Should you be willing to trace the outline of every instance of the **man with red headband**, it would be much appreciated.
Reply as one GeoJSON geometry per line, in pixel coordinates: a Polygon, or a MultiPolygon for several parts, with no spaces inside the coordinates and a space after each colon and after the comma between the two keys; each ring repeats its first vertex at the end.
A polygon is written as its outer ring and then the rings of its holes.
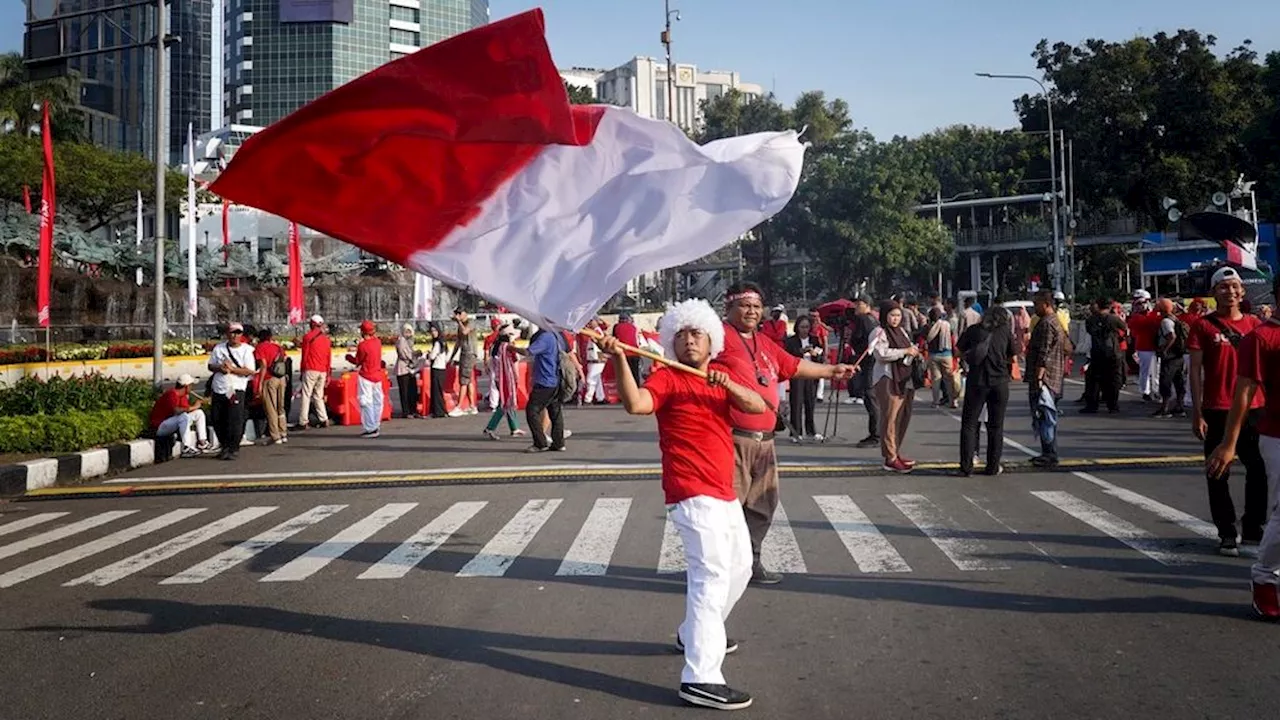
{"type": "Polygon", "coordinates": [[[811,379],[844,379],[852,376],[854,368],[844,364],[827,365],[800,359],[790,355],[772,340],[758,331],[764,312],[763,295],[757,284],[746,282],[731,286],[726,295],[726,320],[724,351],[718,360],[728,366],[732,380],[758,392],[773,412],[751,415],[734,410],[730,414],[735,454],[735,485],[738,499],[743,505],[753,552],[752,582],[759,584],[774,584],[781,581],[781,575],[766,568],[761,561],[761,548],[779,502],[777,460],[774,438],[779,400],[778,383],[792,378],[811,379]]]}

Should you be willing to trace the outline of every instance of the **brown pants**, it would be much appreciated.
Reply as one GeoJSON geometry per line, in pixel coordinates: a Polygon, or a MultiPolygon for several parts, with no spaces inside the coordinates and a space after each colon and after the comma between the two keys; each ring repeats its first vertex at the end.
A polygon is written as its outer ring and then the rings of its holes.
{"type": "Polygon", "coordinates": [[[262,403],[267,422],[269,434],[272,440],[278,440],[287,435],[287,424],[285,416],[285,382],[284,378],[266,377],[261,384],[262,403]]]}
{"type": "Polygon", "coordinates": [[[914,389],[909,391],[904,395],[895,395],[890,392],[890,378],[885,377],[878,381],[875,388],[880,410],[880,433],[882,454],[885,461],[890,462],[897,458],[911,420],[914,395],[914,389]]]}
{"type": "Polygon", "coordinates": [[[773,439],[762,441],[735,435],[733,439],[735,451],[735,489],[738,500],[742,503],[745,517],[750,536],[753,555],[758,562],[760,556],[762,543],[771,525],[775,511],[779,503],[779,491],[776,450],[773,439]]]}

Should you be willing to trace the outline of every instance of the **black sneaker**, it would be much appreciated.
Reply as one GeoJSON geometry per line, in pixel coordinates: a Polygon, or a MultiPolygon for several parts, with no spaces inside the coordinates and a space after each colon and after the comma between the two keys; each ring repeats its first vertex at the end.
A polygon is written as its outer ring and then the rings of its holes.
{"type": "Polygon", "coordinates": [[[1239,547],[1235,539],[1221,539],[1218,548],[1218,554],[1229,557],[1239,557],[1240,553],[1239,547]]]}
{"type": "Polygon", "coordinates": [[[381,435],[379,430],[372,430],[374,431],[362,432],[359,437],[369,439],[377,438],[381,435]]]}
{"type": "Polygon", "coordinates": [[[752,697],[746,693],[732,689],[726,685],[718,684],[685,683],[680,685],[679,698],[692,705],[722,710],[736,710],[748,708],[752,703],[752,697]]]}
{"type": "Polygon", "coordinates": [[[880,438],[872,436],[868,436],[858,442],[856,446],[859,448],[869,448],[878,447],[881,443],[880,438]]]}
{"type": "Polygon", "coordinates": [[[771,571],[766,568],[761,564],[757,562],[753,567],[752,576],[750,582],[754,584],[763,585],[771,585],[780,583],[783,576],[779,573],[771,571]]]}
{"type": "Polygon", "coordinates": [[[1038,468],[1051,468],[1056,467],[1059,463],[1057,458],[1042,455],[1032,458],[1031,463],[1038,468]]]}
{"type": "MultiPolygon", "coordinates": [[[[726,644],[725,651],[726,655],[733,654],[739,649],[739,645],[737,641],[731,638],[726,638],[726,644]]],[[[685,650],[685,645],[677,632],[675,647],[678,652],[683,654],[685,650]]]]}

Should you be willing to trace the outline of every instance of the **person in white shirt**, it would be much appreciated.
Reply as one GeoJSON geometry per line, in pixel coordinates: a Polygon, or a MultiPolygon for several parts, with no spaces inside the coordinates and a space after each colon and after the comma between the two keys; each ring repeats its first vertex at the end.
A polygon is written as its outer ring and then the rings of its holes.
{"type": "MultiPolygon", "coordinates": [[[[603,404],[608,402],[603,383],[603,374],[605,366],[605,358],[595,343],[588,343],[585,347],[586,373],[586,380],[583,401],[590,404],[603,404]]],[[[587,326],[603,334],[603,323],[600,318],[596,318],[587,326]]]]}
{"type": "Polygon", "coordinates": [[[253,348],[242,341],[244,329],[240,323],[230,323],[227,329],[227,340],[215,347],[210,357],[208,368],[213,374],[211,386],[214,428],[222,447],[219,460],[237,460],[246,418],[246,391],[251,378],[256,372],[253,348]]]}

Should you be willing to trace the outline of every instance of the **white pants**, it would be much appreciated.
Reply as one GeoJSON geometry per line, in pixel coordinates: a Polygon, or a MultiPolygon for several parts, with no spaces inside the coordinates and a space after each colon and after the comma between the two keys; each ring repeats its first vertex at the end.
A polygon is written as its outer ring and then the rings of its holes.
{"type": "Polygon", "coordinates": [[[602,362],[587,362],[586,385],[586,389],[584,395],[584,402],[601,401],[607,400],[602,380],[605,364],[602,362]]]}
{"type": "Polygon", "coordinates": [[[817,393],[817,400],[825,400],[826,382],[827,382],[825,378],[821,378],[818,380],[817,393]]]}
{"type": "Polygon", "coordinates": [[[1253,582],[1270,585],[1280,585],[1280,438],[1262,435],[1259,442],[1260,451],[1264,461],[1268,482],[1268,508],[1269,518],[1258,551],[1258,558],[1252,567],[1253,582]]]}
{"type": "Polygon", "coordinates": [[[1142,395],[1158,395],[1158,362],[1154,351],[1138,351],[1139,369],[1139,377],[1138,381],[1139,389],[1142,395]]]}
{"type": "Polygon", "coordinates": [[[362,428],[366,432],[373,432],[379,430],[384,401],[382,382],[372,382],[362,377],[358,377],[358,402],[360,410],[362,428]]]}
{"type": "Polygon", "coordinates": [[[497,410],[501,405],[501,393],[497,362],[491,358],[488,362],[488,378],[489,382],[488,389],[488,401],[490,408],[497,410]]]}
{"type": "Polygon", "coordinates": [[[328,374],[322,371],[308,370],[302,372],[301,381],[300,410],[297,423],[301,426],[308,426],[311,406],[315,402],[317,417],[322,425],[327,424],[328,420],[327,410],[325,402],[325,393],[328,374]]]}
{"type": "Polygon", "coordinates": [[[1190,380],[1191,372],[1191,357],[1189,352],[1183,358],[1184,367],[1185,389],[1182,401],[1184,407],[1189,408],[1192,406],[1191,390],[1191,384],[1190,380]]]}
{"type": "Polygon", "coordinates": [[[202,411],[193,411],[174,415],[164,420],[156,431],[156,437],[163,437],[177,434],[184,447],[188,449],[196,449],[188,443],[187,434],[194,423],[197,443],[205,443],[208,439],[206,423],[206,414],[202,411]]]}
{"type": "Polygon", "coordinates": [[[703,496],[696,496],[669,507],[669,514],[683,542],[687,565],[686,616],[678,631],[685,648],[685,662],[681,676],[681,683],[725,684],[721,668],[725,656],[726,640],[725,622],[746,588],[752,573],[751,542],[741,504],[735,500],[721,500],[703,496]]]}

